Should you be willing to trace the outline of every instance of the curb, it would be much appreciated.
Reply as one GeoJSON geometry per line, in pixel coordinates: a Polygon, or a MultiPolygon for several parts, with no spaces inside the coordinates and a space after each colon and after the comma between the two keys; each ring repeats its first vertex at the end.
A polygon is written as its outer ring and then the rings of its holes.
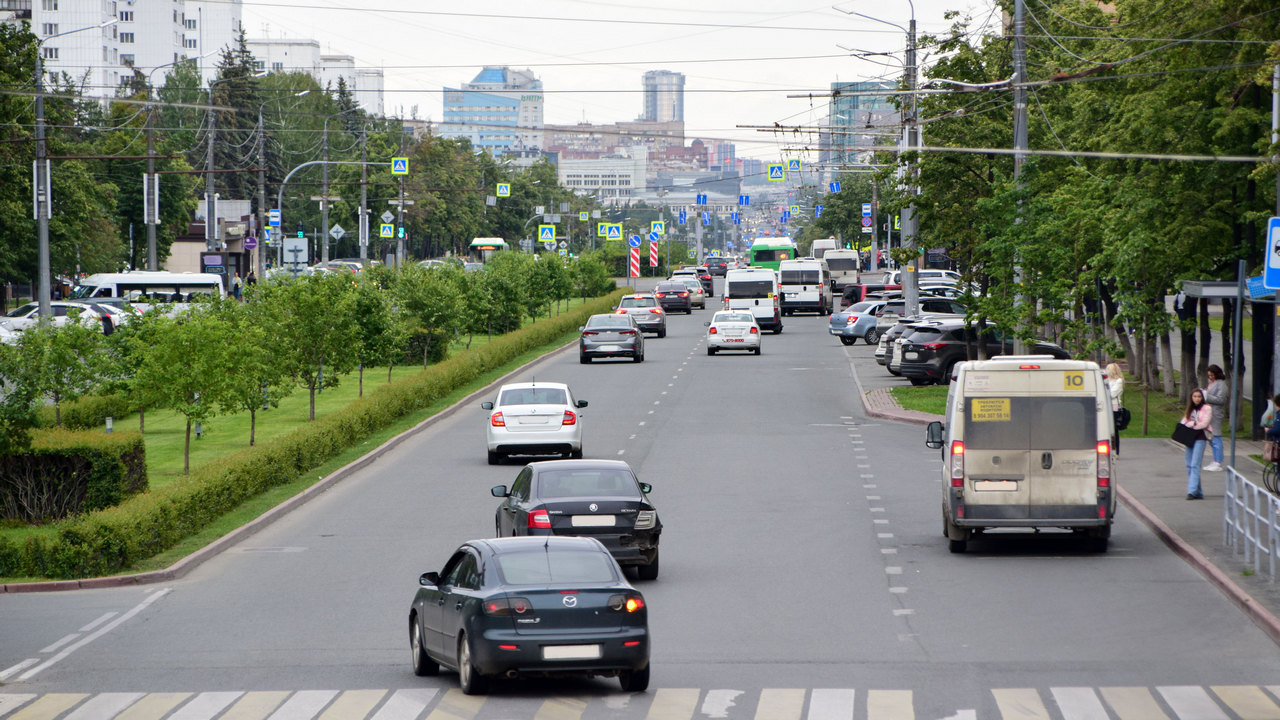
{"type": "Polygon", "coordinates": [[[0,585],[0,594],[11,593],[53,592],[86,589],[110,588],[158,583],[181,578],[204,562],[219,554],[231,546],[251,536],[304,504],[355,472],[368,466],[412,436],[453,415],[510,378],[576,346],[575,340],[514,369],[405,431],[391,438],[376,448],[257,517],[251,521],[181,559],[164,569],[136,574],[94,578],[0,585]]]}

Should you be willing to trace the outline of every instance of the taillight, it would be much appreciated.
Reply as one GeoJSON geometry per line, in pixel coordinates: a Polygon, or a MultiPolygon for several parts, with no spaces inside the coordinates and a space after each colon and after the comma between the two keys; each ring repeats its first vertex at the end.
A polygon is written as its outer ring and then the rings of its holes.
{"type": "Polygon", "coordinates": [[[529,513],[527,517],[527,527],[533,529],[551,529],[551,524],[547,510],[543,509],[539,509],[529,513]]]}
{"type": "Polygon", "coordinates": [[[750,334],[758,334],[759,330],[757,329],[759,328],[754,326],[749,329],[750,334]]]}
{"type": "Polygon", "coordinates": [[[607,606],[611,611],[633,613],[644,609],[646,605],[642,596],[637,592],[613,595],[607,600],[607,606]]]}
{"type": "Polygon", "coordinates": [[[1108,440],[1103,440],[1098,442],[1096,446],[1097,460],[1097,486],[1100,488],[1110,488],[1110,471],[1111,467],[1110,458],[1110,444],[1108,440]]]}
{"type": "Polygon", "coordinates": [[[650,308],[649,311],[652,314],[661,314],[662,312],[663,311],[659,308],[650,308]]]}
{"type": "Polygon", "coordinates": [[[640,530],[652,529],[656,524],[656,510],[642,510],[637,513],[636,521],[633,529],[640,530]]]}
{"type": "Polygon", "coordinates": [[[576,414],[569,410],[565,410],[562,421],[562,425],[567,426],[571,426],[576,424],[576,414]]]}
{"type": "Polygon", "coordinates": [[[945,343],[939,342],[935,342],[931,343],[926,343],[920,346],[925,349],[933,350],[935,351],[943,349],[945,347],[945,343]]]}
{"type": "Polygon", "coordinates": [[[846,321],[846,325],[855,325],[858,320],[858,316],[852,315],[848,315],[846,321]]]}
{"type": "Polygon", "coordinates": [[[623,315],[627,314],[627,310],[618,309],[615,314],[623,315]]]}
{"type": "Polygon", "coordinates": [[[663,298],[665,297],[665,293],[655,293],[655,296],[658,298],[663,298]]]}
{"type": "Polygon", "coordinates": [[[529,615],[533,613],[532,603],[527,599],[522,597],[508,597],[506,598],[495,598],[484,601],[483,608],[484,614],[494,616],[529,615]]]}
{"type": "Polygon", "coordinates": [[[679,293],[679,297],[688,297],[690,293],[686,291],[687,292],[683,292],[679,293]]]}
{"type": "Polygon", "coordinates": [[[718,332],[717,328],[715,326],[711,326],[708,331],[708,334],[717,334],[718,332]]]}
{"type": "Polygon", "coordinates": [[[583,331],[582,335],[585,336],[595,336],[599,334],[597,331],[583,331]]]}
{"type": "Polygon", "coordinates": [[[957,440],[953,440],[951,447],[951,465],[950,474],[952,487],[964,487],[964,445],[963,441],[957,440]]]}
{"type": "Polygon", "coordinates": [[[505,421],[503,416],[501,412],[495,412],[491,417],[491,425],[495,427],[505,427],[505,421]]]}
{"type": "Polygon", "coordinates": [[[619,335],[627,336],[631,336],[636,334],[636,331],[632,330],[622,330],[619,335]]]}
{"type": "Polygon", "coordinates": [[[1019,366],[1019,369],[1025,370],[1036,369],[1040,369],[1040,366],[1037,364],[1025,364],[1019,366]]]}

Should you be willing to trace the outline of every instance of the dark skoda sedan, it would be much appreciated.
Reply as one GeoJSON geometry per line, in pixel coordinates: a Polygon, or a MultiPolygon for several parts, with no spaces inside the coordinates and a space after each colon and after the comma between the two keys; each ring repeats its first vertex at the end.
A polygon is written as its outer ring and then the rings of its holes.
{"type": "Polygon", "coordinates": [[[639,482],[629,465],[624,461],[591,459],[531,463],[523,468],[509,489],[505,484],[493,487],[490,494],[504,499],[496,511],[495,526],[496,535],[569,535],[591,537],[601,541],[621,566],[637,566],[638,577],[643,580],[656,580],[659,570],[659,541],[662,527],[656,510],[646,497],[652,488],[646,483],[639,482]]]}
{"type": "Polygon", "coordinates": [[[542,537],[475,540],[462,544],[440,571],[423,573],[409,613],[409,629],[413,668],[417,676],[437,675],[441,665],[458,671],[461,690],[470,695],[486,693],[491,679],[502,677],[580,675],[618,677],[624,691],[643,692],[649,684],[649,639],[646,604],[642,594],[633,588],[603,545],[593,538],[542,537]]]}
{"type": "Polygon", "coordinates": [[[589,364],[594,358],[629,357],[635,362],[644,362],[644,338],[639,326],[631,314],[597,314],[589,317],[586,324],[580,328],[579,358],[581,364],[589,364]]]}

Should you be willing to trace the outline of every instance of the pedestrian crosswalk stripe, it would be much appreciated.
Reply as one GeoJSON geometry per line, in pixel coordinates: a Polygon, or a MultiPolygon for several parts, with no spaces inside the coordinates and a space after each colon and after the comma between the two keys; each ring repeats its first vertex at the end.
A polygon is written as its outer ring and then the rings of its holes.
{"type": "Polygon", "coordinates": [[[1095,720],[1099,718],[1106,718],[1107,714],[1099,698],[1092,688],[1086,687],[1056,687],[1050,689],[1054,699],[1062,713],[1064,720],[1095,720]]]}
{"type": "Polygon", "coordinates": [[[1280,706],[1270,700],[1260,688],[1253,686],[1211,686],[1212,691],[1242,720],[1280,720],[1280,706]]]}
{"type": "Polygon", "coordinates": [[[433,688],[420,688],[418,689],[404,689],[396,691],[379,710],[372,720],[414,720],[419,717],[438,692],[433,688]]]}
{"type": "Polygon", "coordinates": [[[906,690],[870,690],[867,694],[867,720],[912,720],[914,716],[914,704],[912,691],[906,690]]]}
{"type": "Polygon", "coordinates": [[[802,689],[765,689],[761,691],[755,716],[756,720],[786,720],[799,719],[804,705],[806,691],[802,689]]]}
{"type": "Polygon", "coordinates": [[[301,691],[296,693],[285,702],[282,706],[269,716],[269,720],[309,720],[314,717],[337,695],[336,691],[321,690],[319,691],[301,691]]]}
{"type": "Polygon", "coordinates": [[[810,694],[809,712],[806,720],[852,720],[854,712],[855,691],[851,689],[813,689],[810,694]]]}
{"type": "Polygon", "coordinates": [[[113,717],[134,703],[143,696],[143,693],[102,693],[93,697],[87,702],[77,707],[74,712],[67,716],[65,720],[96,720],[113,717]]]}
{"type": "Polygon", "coordinates": [[[655,694],[648,713],[646,717],[652,720],[666,720],[670,718],[691,718],[696,707],[701,691],[697,689],[659,689],[655,694]]]}
{"type": "Polygon", "coordinates": [[[1196,720],[1228,720],[1226,715],[1203,688],[1198,686],[1167,686],[1156,688],[1178,718],[1196,718],[1196,720]]]}
{"type": "Polygon", "coordinates": [[[209,720],[217,715],[244,693],[234,691],[232,692],[206,692],[198,694],[171,716],[168,720],[209,720]]]}
{"type": "Polygon", "coordinates": [[[342,693],[320,716],[318,720],[344,720],[367,717],[370,712],[387,693],[383,690],[356,690],[342,693]]]}
{"type": "Polygon", "coordinates": [[[189,692],[168,692],[166,693],[150,693],[131,706],[115,718],[115,720],[160,720],[179,704],[191,696],[189,692]]]}
{"type": "Polygon", "coordinates": [[[993,689],[992,693],[995,699],[1003,720],[1051,720],[1048,712],[1041,700],[1038,692],[1034,689],[993,689]]]}
{"type": "Polygon", "coordinates": [[[1147,687],[1104,687],[1100,689],[1102,696],[1120,720],[1168,720],[1167,716],[1160,707],[1147,687]]]}
{"type": "Polygon", "coordinates": [[[37,697],[36,694],[29,693],[21,694],[0,694],[0,718],[37,697]]]}
{"type": "Polygon", "coordinates": [[[484,701],[483,697],[465,695],[460,689],[453,688],[446,691],[434,710],[427,716],[428,720],[467,720],[476,717],[484,701]]]}
{"type": "Polygon", "coordinates": [[[284,702],[289,697],[289,692],[265,691],[256,691],[246,693],[235,702],[225,714],[221,716],[220,720],[261,720],[265,718],[284,702]]]}
{"type": "Polygon", "coordinates": [[[71,694],[59,693],[57,694],[46,694],[20,710],[12,716],[12,720],[45,720],[56,717],[89,696],[85,694],[71,694]]]}
{"type": "Polygon", "coordinates": [[[535,715],[533,720],[579,720],[587,706],[586,701],[580,698],[568,697],[560,697],[547,699],[541,706],[535,715]]]}

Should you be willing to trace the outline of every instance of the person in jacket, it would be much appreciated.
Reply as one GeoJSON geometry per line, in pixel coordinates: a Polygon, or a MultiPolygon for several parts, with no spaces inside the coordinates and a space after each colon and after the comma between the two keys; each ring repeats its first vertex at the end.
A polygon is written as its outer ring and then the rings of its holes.
{"type": "Polygon", "coordinates": [[[1212,455],[1212,462],[1203,469],[1209,472],[1219,472],[1223,470],[1222,463],[1224,456],[1222,436],[1222,427],[1225,416],[1225,409],[1229,394],[1228,385],[1225,381],[1225,373],[1221,367],[1215,364],[1207,368],[1209,384],[1205,390],[1204,396],[1205,402],[1211,407],[1211,421],[1210,425],[1211,435],[1209,445],[1212,455]]]}
{"type": "Polygon", "coordinates": [[[1110,397],[1116,429],[1112,437],[1112,448],[1115,455],[1119,456],[1119,447],[1118,428],[1120,421],[1121,410],[1123,406],[1123,398],[1124,380],[1122,371],[1117,363],[1113,362],[1105,367],[1104,374],[1110,397]]]}
{"type": "Polygon", "coordinates": [[[1198,431],[1198,436],[1194,443],[1185,449],[1185,459],[1188,475],[1187,500],[1203,499],[1203,491],[1201,485],[1201,465],[1207,441],[1212,432],[1210,428],[1212,409],[1205,401],[1203,390],[1198,388],[1192,391],[1191,397],[1180,423],[1198,431]]]}
{"type": "Polygon", "coordinates": [[[1280,441],[1280,393],[1272,398],[1272,405],[1268,412],[1270,419],[1265,414],[1263,419],[1265,440],[1280,441]]]}

